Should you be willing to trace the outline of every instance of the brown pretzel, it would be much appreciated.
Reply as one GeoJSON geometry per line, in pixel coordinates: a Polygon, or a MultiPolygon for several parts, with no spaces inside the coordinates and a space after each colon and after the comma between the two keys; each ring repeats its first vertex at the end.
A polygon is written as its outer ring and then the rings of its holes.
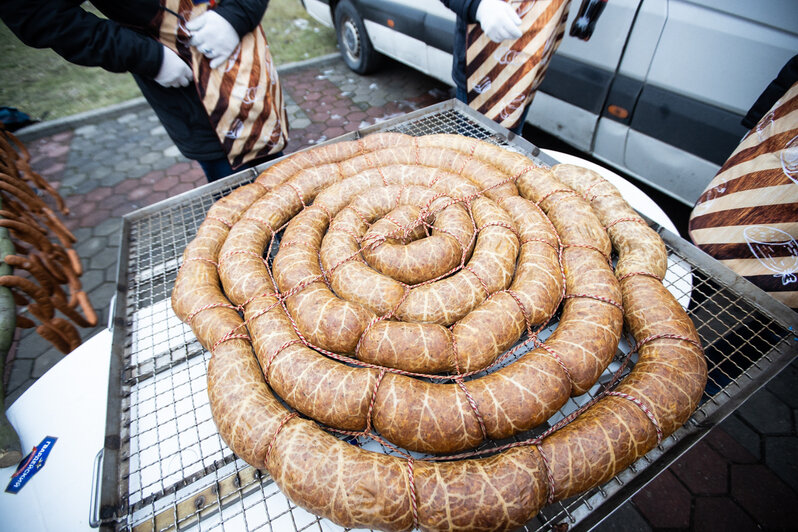
{"type": "Polygon", "coordinates": [[[5,286],[11,288],[20,290],[32,298],[36,302],[30,304],[29,308],[34,315],[45,321],[49,321],[54,316],[54,308],[44,289],[27,279],[13,275],[0,276],[0,286],[5,286]]]}
{"type": "Polygon", "coordinates": [[[77,325],[81,327],[94,327],[98,322],[98,318],[92,306],[86,293],[79,289],[78,291],[73,293],[75,304],[70,303],[66,305],[61,304],[61,302],[55,303],[57,309],[73,321],[77,325]],[[84,315],[79,314],[75,307],[79,305],[84,315]]]}
{"type": "Polygon", "coordinates": [[[71,351],[70,346],[68,341],[60,330],[56,328],[48,322],[46,322],[36,327],[37,333],[43,338],[47,340],[52,344],[60,351],[64,354],[67,354],[71,351]]]}
{"type": "Polygon", "coordinates": [[[72,270],[77,276],[81,276],[83,272],[83,268],[78,254],[74,249],[68,248],[66,251],[67,256],[69,259],[69,263],[72,270]]]}
{"type": "Polygon", "coordinates": [[[19,156],[16,161],[19,170],[18,175],[33,182],[36,188],[43,190],[49,194],[56,203],[58,210],[65,214],[69,214],[69,210],[66,206],[63,199],[47,180],[37,173],[32,170],[30,166],[30,153],[23,143],[16,137],[12,135],[8,135],[9,139],[13,142],[18,152],[19,156]]]}
{"type": "Polygon", "coordinates": [[[67,341],[70,352],[76,348],[81,344],[81,338],[75,327],[69,322],[62,318],[56,317],[49,323],[53,328],[57,329],[61,336],[67,341]]]}
{"type": "Polygon", "coordinates": [[[7,255],[3,260],[8,264],[14,268],[24,269],[29,272],[38,283],[45,291],[48,296],[52,296],[58,286],[53,276],[38,263],[31,260],[29,258],[17,255],[7,255]]]}
{"type": "MultiPolygon", "coordinates": [[[[66,284],[69,280],[64,274],[62,269],[57,262],[53,261],[49,254],[44,253],[39,250],[35,251],[31,250],[25,255],[35,266],[33,267],[40,268],[49,273],[55,280],[59,284],[66,284]]],[[[17,245],[18,251],[21,251],[17,245]]]]}
{"type": "MultiPolygon", "coordinates": [[[[70,246],[77,240],[37,193],[45,191],[55,202],[58,209],[65,214],[69,211],[55,189],[30,167],[30,154],[22,142],[0,126],[0,227],[5,228],[16,241],[11,249],[15,249],[16,255],[6,255],[5,262],[11,267],[24,270],[27,277],[11,276],[0,277],[0,283],[11,288],[17,305],[26,305],[29,313],[42,322],[37,328],[38,332],[64,353],[80,345],[80,338],[74,326],[62,317],[54,317],[54,308],[80,326],[92,326],[97,323],[97,317],[78,279],[83,270],[78,255],[70,246]],[[60,284],[68,284],[69,296],[61,288],[60,284]],[[60,246],[50,241],[51,234],[60,242],[60,246]],[[85,318],[75,309],[81,307],[85,318]]],[[[35,321],[20,316],[17,324],[25,329],[35,326],[35,321]]]]}
{"type": "Polygon", "coordinates": [[[18,178],[13,177],[0,172],[0,189],[8,193],[22,201],[30,210],[37,212],[47,205],[41,200],[35,194],[25,182],[18,178]]]}
{"type": "Polygon", "coordinates": [[[38,249],[42,249],[46,251],[52,248],[52,245],[44,233],[35,227],[18,221],[10,220],[0,219],[0,227],[4,227],[12,231],[21,239],[33,245],[38,249]]]}
{"type": "Polygon", "coordinates": [[[64,247],[68,248],[76,242],[76,238],[58,218],[52,210],[46,207],[41,210],[45,216],[44,223],[56,236],[64,247]]]}

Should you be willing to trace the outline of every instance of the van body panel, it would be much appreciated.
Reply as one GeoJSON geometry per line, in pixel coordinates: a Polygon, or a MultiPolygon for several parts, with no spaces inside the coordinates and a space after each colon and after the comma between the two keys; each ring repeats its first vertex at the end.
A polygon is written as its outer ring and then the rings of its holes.
{"type": "MultiPolygon", "coordinates": [[[[569,37],[568,31],[581,2],[573,0],[564,38],[533,101],[526,121],[691,206],[746,131],[739,121],[789,58],[798,52],[798,0],[611,0],[605,9],[589,42],[569,37]]],[[[450,85],[455,15],[438,0],[351,0],[363,19],[374,49],[450,85]]],[[[329,0],[303,0],[309,14],[324,24],[333,25],[329,0]]]]}

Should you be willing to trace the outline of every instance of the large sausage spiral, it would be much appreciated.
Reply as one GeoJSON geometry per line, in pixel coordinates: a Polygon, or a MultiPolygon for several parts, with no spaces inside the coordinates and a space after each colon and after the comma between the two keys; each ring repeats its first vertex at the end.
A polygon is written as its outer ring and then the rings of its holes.
{"type": "Polygon", "coordinates": [[[481,141],[453,135],[411,136],[377,133],[357,141],[337,143],[296,154],[272,166],[252,183],[217,201],[185,252],[172,297],[173,308],[213,355],[208,368],[208,389],[216,426],[233,451],[254,466],[267,469],[287,495],[297,503],[346,527],[503,530],[525,523],[547,502],[577,494],[612,477],[679,427],[696,407],[706,380],[706,365],[693,324],[662,284],[666,256],[662,242],[600,176],[574,167],[541,168],[525,157],[481,141]],[[413,451],[448,454],[523,432],[547,420],[569,397],[589,390],[615,355],[624,320],[638,344],[639,360],[628,377],[561,429],[489,456],[451,460],[417,459],[397,448],[397,456],[370,453],[334,437],[306,417],[327,426],[329,431],[364,435],[413,451]],[[561,308],[557,329],[545,341],[538,333],[561,308]],[[505,366],[506,352],[523,337],[524,352],[505,366]],[[619,256],[614,273],[610,264],[613,245],[619,256]]]}

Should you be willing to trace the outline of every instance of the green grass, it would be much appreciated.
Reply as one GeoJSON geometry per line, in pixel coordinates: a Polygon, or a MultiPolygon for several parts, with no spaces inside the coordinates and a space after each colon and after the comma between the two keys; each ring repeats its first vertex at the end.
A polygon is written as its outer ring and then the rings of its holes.
{"type": "Polygon", "coordinates": [[[336,51],[336,40],[334,30],[323,26],[309,16],[298,0],[271,0],[262,23],[265,32],[273,55],[277,65],[299,61],[331,53],[336,51]]]}
{"type": "MultiPolygon", "coordinates": [[[[139,97],[140,92],[131,75],[110,73],[100,68],[89,68],[71,64],[49,49],[35,49],[25,46],[4,24],[0,23],[0,105],[14,107],[39,120],[49,120],[103,107],[139,97]]],[[[336,51],[334,31],[320,25],[307,14],[299,0],[271,0],[262,23],[275,61],[279,65],[324,55],[336,51]]]]}

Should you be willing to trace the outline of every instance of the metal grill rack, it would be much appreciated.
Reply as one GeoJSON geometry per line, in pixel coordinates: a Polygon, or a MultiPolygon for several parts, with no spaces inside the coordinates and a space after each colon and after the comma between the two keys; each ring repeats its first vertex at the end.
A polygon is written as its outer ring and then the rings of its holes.
{"type": "MultiPolygon", "coordinates": [[[[206,391],[205,369],[210,357],[197,341],[189,327],[174,317],[169,300],[184,248],[192,240],[212,203],[234,188],[255,179],[257,170],[249,170],[130,214],[124,218],[113,326],[113,345],[106,426],[106,445],[100,458],[97,501],[91,520],[106,530],[297,530],[331,531],[343,529],[294,505],[282,494],[266,472],[255,469],[234,456],[218,435],[211,414],[206,391]]],[[[669,274],[664,283],[685,307],[696,325],[708,358],[709,378],[702,404],[685,426],[607,483],[576,498],[551,504],[523,528],[530,531],[547,530],[558,524],[567,524],[569,529],[586,529],[597,523],[668,466],[791,361],[796,353],[796,314],[723,267],[685,241],[652,223],[666,242],[670,258],[669,274]]],[[[344,136],[336,140],[351,140],[375,131],[397,131],[412,135],[449,132],[467,135],[514,149],[545,163],[555,163],[531,144],[499,127],[456,101],[449,101],[344,136]]],[[[624,358],[624,350],[588,395],[570,401],[548,424],[553,424],[596,394],[624,358]]],[[[374,441],[360,443],[366,447],[384,451],[374,441]]]]}

